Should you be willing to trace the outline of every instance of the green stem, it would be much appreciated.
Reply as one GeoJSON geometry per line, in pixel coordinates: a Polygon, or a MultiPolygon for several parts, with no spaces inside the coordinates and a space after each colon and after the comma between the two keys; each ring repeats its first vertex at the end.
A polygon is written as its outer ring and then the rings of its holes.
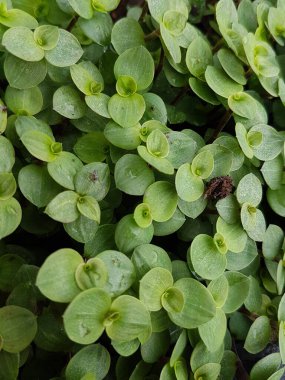
{"type": "Polygon", "coordinates": [[[153,31],[144,37],[145,42],[147,42],[155,39],[159,37],[160,35],[160,31],[161,30],[157,29],[153,31]]]}

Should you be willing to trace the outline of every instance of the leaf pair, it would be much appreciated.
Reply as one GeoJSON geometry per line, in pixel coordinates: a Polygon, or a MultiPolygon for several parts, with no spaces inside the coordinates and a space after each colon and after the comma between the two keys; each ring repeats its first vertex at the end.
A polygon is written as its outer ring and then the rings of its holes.
{"type": "Polygon", "coordinates": [[[185,328],[195,328],[210,320],[215,314],[215,306],[212,297],[205,287],[195,280],[190,278],[184,278],[174,282],[171,272],[163,268],[157,267],[147,272],[140,281],[140,286],[139,293],[140,299],[150,311],[157,311],[163,308],[167,311],[170,319],[176,324],[185,328]],[[203,313],[199,312],[201,307],[203,308],[203,313]]]}

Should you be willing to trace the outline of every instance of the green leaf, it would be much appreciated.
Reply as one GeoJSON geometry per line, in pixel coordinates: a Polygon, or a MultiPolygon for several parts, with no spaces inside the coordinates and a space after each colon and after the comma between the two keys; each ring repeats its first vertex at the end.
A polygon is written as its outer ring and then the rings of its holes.
{"type": "Polygon", "coordinates": [[[80,94],[77,90],[70,86],[63,86],[58,88],[54,94],[53,99],[53,109],[61,115],[69,119],[78,119],[84,116],[86,111],[86,106],[82,99],[81,100],[80,94]]]}
{"type": "Polygon", "coordinates": [[[192,162],[191,167],[192,174],[202,179],[207,179],[211,174],[214,168],[214,160],[213,156],[210,151],[205,150],[201,152],[194,158],[192,162]]]}
{"type": "Polygon", "coordinates": [[[208,289],[212,295],[216,304],[217,308],[222,308],[225,303],[228,295],[229,287],[228,281],[224,275],[222,275],[217,278],[211,281],[208,286],[208,289]]]}
{"type": "Polygon", "coordinates": [[[183,309],[179,312],[170,312],[168,313],[171,320],[177,325],[184,328],[191,329],[195,328],[207,322],[213,318],[216,312],[216,309],[214,301],[209,291],[202,284],[195,280],[190,278],[184,278],[179,280],[174,283],[174,288],[178,289],[182,293],[184,300],[184,305],[183,309]]]}
{"type": "Polygon", "coordinates": [[[229,285],[229,289],[228,296],[226,302],[223,307],[224,313],[231,313],[239,309],[246,299],[249,291],[250,284],[249,280],[246,276],[241,273],[231,271],[233,272],[224,272],[226,277],[229,285]]]}
{"type": "Polygon", "coordinates": [[[188,15],[188,7],[189,5],[183,0],[177,0],[173,1],[169,0],[165,1],[166,0],[148,0],[148,5],[151,15],[157,22],[161,22],[163,18],[164,13],[169,10],[172,9],[176,10],[186,16],[188,15]]]}
{"type": "Polygon", "coordinates": [[[115,168],[114,176],[117,188],[127,194],[132,195],[144,195],[145,191],[155,180],[153,172],[148,166],[144,160],[138,156],[133,154],[125,154],[117,161],[115,168]]]}
{"type": "Polygon", "coordinates": [[[108,105],[108,109],[109,113],[113,120],[121,126],[125,128],[131,127],[135,125],[139,122],[142,117],[144,113],[146,108],[144,99],[142,95],[138,94],[134,94],[127,97],[123,97],[118,94],[114,94],[110,99],[108,105]]]}
{"type": "Polygon", "coordinates": [[[95,162],[84,166],[78,171],[75,177],[75,188],[77,193],[87,195],[93,196],[97,201],[103,200],[108,193],[110,186],[110,171],[108,165],[104,163],[95,162]]]}
{"type": "Polygon", "coordinates": [[[173,166],[168,159],[156,157],[149,153],[146,147],[144,146],[138,146],[137,151],[138,149],[139,156],[144,159],[147,163],[156,169],[160,172],[171,175],[174,174],[174,168],[173,166]]]}
{"type": "Polygon", "coordinates": [[[120,355],[124,357],[130,356],[137,351],[140,345],[140,341],[137,339],[133,339],[135,340],[125,342],[123,341],[112,341],[112,345],[116,352],[120,355]]]}
{"type": "Polygon", "coordinates": [[[149,186],[145,191],[143,199],[144,203],[148,204],[150,209],[151,215],[154,221],[163,222],[169,220],[175,212],[177,205],[178,198],[176,193],[175,188],[172,184],[166,181],[157,181],[149,186]]]}
{"type": "Polygon", "coordinates": [[[141,347],[141,354],[144,361],[144,362],[149,363],[156,363],[159,359],[165,355],[169,347],[170,343],[170,339],[168,331],[164,331],[162,332],[153,332],[150,337],[141,347]]]}
{"type": "Polygon", "coordinates": [[[268,189],[267,192],[267,200],[270,206],[275,213],[281,216],[285,216],[285,212],[284,195],[285,186],[283,184],[279,189],[275,190],[268,189]]]}
{"type": "Polygon", "coordinates": [[[144,336],[150,329],[151,324],[150,315],[148,311],[141,301],[134,297],[127,295],[121,295],[113,301],[110,309],[103,322],[106,329],[106,332],[109,337],[114,340],[125,341],[130,341],[134,339],[139,338],[142,343],[144,343],[144,336]]]}
{"type": "Polygon", "coordinates": [[[216,226],[217,232],[221,234],[224,238],[227,246],[229,250],[235,253],[238,253],[243,251],[246,245],[247,241],[247,236],[240,223],[236,223],[230,224],[226,223],[220,216],[217,221],[216,226]]]}
{"type": "Polygon", "coordinates": [[[250,380],[268,380],[272,374],[276,372],[280,366],[281,362],[281,358],[279,353],[278,352],[276,353],[272,353],[259,360],[252,368],[250,374],[250,380]]]}
{"type": "Polygon", "coordinates": [[[219,307],[216,311],[216,314],[211,320],[204,324],[199,326],[198,328],[201,338],[209,351],[216,351],[223,343],[225,337],[227,326],[227,320],[225,314],[219,307]]]}
{"type": "Polygon", "coordinates": [[[73,149],[76,154],[82,161],[86,163],[99,162],[104,161],[109,150],[109,144],[102,132],[93,132],[84,135],[78,139],[73,149]]]}
{"type": "Polygon", "coordinates": [[[192,161],[196,151],[197,145],[193,138],[186,136],[183,132],[179,132],[170,131],[166,133],[167,141],[168,139],[170,149],[167,158],[173,165],[175,168],[179,168],[183,164],[187,162],[191,162],[192,161]]]}
{"type": "Polygon", "coordinates": [[[225,254],[221,253],[215,243],[213,238],[205,234],[201,234],[196,236],[192,242],[191,247],[189,253],[189,259],[191,259],[191,262],[196,273],[202,277],[210,280],[218,278],[225,271],[227,261],[226,260],[225,254]]]}
{"type": "Polygon", "coordinates": [[[18,180],[19,187],[23,195],[33,204],[38,207],[44,207],[61,191],[61,187],[50,177],[47,170],[44,166],[33,165],[29,165],[22,168],[19,173],[18,180]]]}
{"type": "Polygon", "coordinates": [[[86,95],[90,95],[88,96],[99,94],[104,88],[104,80],[98,68],[90,61],[83,61],[78,64],[73,65],[70,67],[70,71],[71,77],[77,88],[86,95]]]}
{"type": "Polygon", "coordinates": [[[156,129],[151,132],[148,136],[146,141],[146,145],[148,152],[155,156],[160,158],[164,158],[168,156],[169,152],[169,145],[167,137],[158,129],[156,129]]]}
{"type": "Polygon", "coordinates": [[[100,344],[94,344],[83,348],[74,355],[69,362],[65,370],[66,380],[75,380],[80,379],[87,374],[93,375],[95,380],[101,380],[105,378],[109,371],[111,363],[111,359],[109,354],[106,348],[100,344]]]}
{"type": "Polygon", "coordinates": [[[75,221],[79,216],[79,212],[77,208],[77,203],[79,198],[78,194],[72,191],[65,191],[60,193],[54,198],[52,200],[46,207],[45,212],[48,216],[57,221],[64,223],[69,223],[75,221]]]}
{"type": "Polygon", "coordinates": [[[242,204],[246,202],[253,206],[254,207],[258,206],[262,199],[262,188],[260,180],[253,174],[248,174],[242,178],[239,183],[237,188],[236,195],[237,199],[240,204],[242,204]]]}
{"type": "Polygon", "coordinates": [[[130,254],[136,247],[142,244],[150,243],[152,239],[153,235],[153,226],[151,225],[148,227],[143,229],[138,226],[135,221],[132,214],[130,214],[123,217],[118,223],[116,227],[115,236],[115,240],[116,244],[120,251],[126,254],[130,254]]]}
{"type": "Polygon", "coordinates": [[[105,265],[107,269],[108,273],[108,282],[104,286],[104,290],[106,290],[112,297],[116,297],[122,294],[131,287],[135,279],[135,269],[132,263],[128,257],[124,254],[118,251],[112,250],[106,250],[96,255],[96,258],[101,260],[105,265]]]}
{"type": "Polygon", "coordinates": [[[258,132],[262,134],[262,142],[258,145],[253,147],[254,156],[259,159],[265,161],[271,160],[275,158],[279,155],[283,148],[284,143],[284,139],[275,129],[270,126],[263,124],[258,124],[251,128],[249,132],[258,132]]]}
{"type": "Polygon", "coordinates": [[[213,60],[212,51],[210,47],[208,42],[202,37],[198,36],[192,41],[187,50],[186,57],[186,64],[188,69],[193,76],[204,81],[205,77],[205,72],[208,66],[212,64],[213,60]]]}
{"type": "Polygon", "coordinates": [[[266,316],[259,316],[253,323],[250,328],[248,333],[244,344],[244,348],[249,352],[253,354],[255,354],[263,350],[269,342],[271,334],[271,330],[270,321],[268,317],[266,316]]]}
{"type": "Polygon", "coordinates": [[[247,135],[247,131],[243,124],[239,123],[237,123],[235,129],[237,139],[240,146],[245,156],[251,159],[252,159],[254,155],[253,150],[254,149],[250,146],[247,135]]]}
{"type": "Polygon", "coordinates": [[[82,17],[88,19],[92,18],[94,11],[93,7],[92,6],[92,1],[88,0],[84,0],[78,3],[76,0],[68,0],[68,3],[77,14],[82,17]]]}
{"type": "Polygon", "coordinates": [[[189,79],[189,85],[194,93],[204,101],[213,105],[217,105],[221,103],[219,101],[217,98],[215,93],[206,83],[199,79],[192,77],[190,78],[189,79]]]}
{"type": "Polygon", "coordinates": [[[141,144],[140,131],[140,124],[137,124],[132,127],[125,128],[116,123],[112,121],[107,124],[104,130],[104,134],[107,140],[113,145],[122,149],[128,150],[132,150],[137,148],[141,144]]]}
{"type": "Polygon", "coordinates": [[[214,158],[214,168],[211,174],[207,179],[208,181],[216,177],[229,175],[230,172],[232,168],[233,162],[233,152],[229,149],[221,145],[215,144],[216,143],[208,145],[202,147],[200,151],[204,151],[209,150],[212,154],[214,158]]]}
{"type": "Polygon", "coordinates": [[[20,9],[7,9],[9,10],[5,10],[4,15],[3,12],[0,16],[0,23],[10,28],[19,26],[26,27],[30,29],[35,29],[38,25],[38,23],[36,19],[32,16],[26,12],[20,9]]]}
{"type": "Polygon", "coordinates": [[[0,289],[5,292],[11,292],[13,289],[15,285],[15,276],[17,272],[25,262],[25,260],[21,257],[17,255],[11,254],[5,254],[0,257],[0,289]]]}
{"type": "Polygon", "coordinates": [[[212,90],[217,94],[225,98],[227,98],[234,94],[243,90],[243,86],[239,84],[230,78],[222,69],[212,66],[209,65],[206,70],[205,73],[205,78],[207,83],[212,90]]]}
{"type": "Polygon", "coordinates": [[[172,268],[171,261],[166,251],[160,247],[152,244],[142,244],[135,248],[132,255],[131,260],[135,267],[137,278],[140,279],[153,268],[160,267],[165,269],[171,272],[172,268]]]}
{"type": "Polygon", "coordinates": [[[45,61],[43,60],[36,62],[29,62],[16,57],[8,53],[4,62],[4,69],[5,75],[8,81],[10,86],[19,89],[28,89],[36,86],[40,84],[45,79],[47,72],[47,66],[45,61]]]}
{"type": "Polygon", "coordinates": [[[173,367],[175,363],[182,355],[187,345],[187,335],[186,330],[182,330],[182,331],[176,342],[171,354],[170,361],[170,366],[173,367]]]}
{"type": "Polygon", "coordinates": [[[61,152],[58,156],[54,161],[48,163],[47,168],[50,175],[57,183],[67,189],[74,190],[74,178],[76,174],[83,166],[82,162],[73,154],[69,152],[61,152]]]}
{"type": "Polygon", "coordinates": [[[258,75],[263,76],[267,78],[271,78],[277,76],[280,70],[278,63],[276,59],[275,51],[268,42],[259,39],[252,33],[248,33],[243,39],[243,44],[245,53],[248,61],[253,71],[258,75]]]}
{"type": "Polygon", "coordinates": [[[64,303],[71,302],[81,291],[76,282],[75,277],[75,272],[78,266],[83,263],[82,257],[74,249],[61,249],[48,256],[39,270],[37,277],[36,284],[42,294],[53,301],[64,303]]]}
{"type": "Polygon", "coordinates": [[[18,354],[14,354],[6,352],[2,350],[0,353],[0,379],[2,376],[3,380],[4,378],[8,380],[13,380],[17,379],[19,370],[20,360],[20,355],[18,354]]]}
{"type": "Polygon", "coordinates": [[[86,243],[94,239],[96,233],[98,229],[98,223],[82,215],[81,215],[73,222],[64,224],[63,226],[65,230],[72,238],[73,239],[81,243],[86,243]]]}
{"type": "Polygon", "coordinates": [[[1,134],[6,130],[7,124],[7,108],[3,101],[0,98],[0,134],[1,134]]]}
{"type": "Polygon", "coordinates": [[[11,198],[6,200],[0,201],[0,240],[5,237],[9,235],[15,231],[19,225],[21,221],[22,216],[22,212],[21,207],[18,201],[14,198],[11,198]]]}
{"type": "Polygon", "coordinates": [[[106,266],[103,261],[96,257],[89,259],[86,263],[82,263],[77,266],[75,273],[75,277],[77,285],[83,291],[90,288],[96,287],[100,288],[104,288],[104,287],[108,280],[108,271],[106,266]]]}
{"type": "Polygon", "coordinates": [[[204,365],[196,370],[194,374],[194,378],[195,380],[199,380],[201,378],[207,380],[217,380],[219,376],[221,368],[221,365],[217,363],[208,363],[204,365]]]}
{"type": "Polygon", "coordinates": [[[1,157],[5,157],[5,160],[0,160],[0,172],[10,172],[12,169],[14,165],[15,161],[15,154],[13,146],[9,140],[5,137],[0,135],[0,155],[1,157]]]}
{"type": "Polygon", "coordinates": [[[116,51],[119,55],[129,49],[145,45],[144,38],[144,33],[138,21],[130,17],[126,17],[121,19],[117,21],[112,29],[111,40],[112,44],[116,51]],[[124,38],[121,37],[124,36],[124,38]]]}
{"type": "Polygon", "coordinates": [[[41,132],[49,136],[54,140],[54,138],[52,130],[50,126],[44,122],[32,116],[18,116],[15,121],[15,125],[16,131],[20,139],[24,133],[31,131],[36,131],[41,132]]]}
{"type": "Polygon", "coordinates": [[[55,160],[60,152],[62,148],[60,143],[54,142],[54,138],[52,138],[48,135],[44,133],[35,130],[31,130],[26,132],[21,136],[21,140],[24,145],[29,152],[35,157],[42,161],[51,162],[55,160]]]}
{"type": "Polygon", "coordinates": [[[89,108],[97,114],[106,118],[110,118],[110,115],[108,109],[108,105],[110,98],[108,95],[101,93],[97,93],[99,94],[85,96],[85,101],[89,108]]]}
{"type": "Polygon", "coordinates": [[[73,341],[80,344],[90,344],[96,341],[102,334],[104,330],[104,320],[111,307],[111,296],[105,291],[98,288],[91,288],[77,295],[69,305],[65,311],[63,317],[65,330],[69,338],[73,341]]]}
{"type": "Polygon", "coordinates": [[[165,104],[161,98],[156,94],[148,92],[149,93],[144,93],[143,96],[145,100],[146,105],[146,109],[143,117],[143,121],[152,120],[157,120],[161,122],[162,124],[166,124],[167,122],[167,110],[165,104]]]}
{"type": "Polygon", "coordinates": [[[240,208],[239,204],[236,199],[236,197],[232,194],[231,194],[226,197],[220,200],[216,203],[216,207],[218,211],[219,214],[225,222],[230,224],[232,223],[236,223],[240,218],[240,208]]]}
{"type": "Polygon", "coordinates": [[[176,190],[179,197],[183,200],[187,202],[191,202],[195,201],[200,198],[204,191],[204,184],[202,179],[196,175],[194,175],[192,169],[191,164],[186,163],[181,165],[176,174],[175,181],[176,190]]]}
{"type": "Polygon", "coordinates": [[[98,223],[100,223],[101,216],[101,212],[100,207],[97,201],[94,197],[86,195],[87,196],[80,197],[78,198],[77,203],[77,208],[81,215],[82,215],[88,218],[97,222],[98,223]]]}
{"type": "Polygon", "coordinates": [[[51,50],[56,47],[57,44],[59,39],[59,31],[58,27],[51,25],[42,25],[38,27],[37,27],[34,32],[34,38],[39,47],[46,51],[51,50]]]}
{"type": "Polygon", "coordinates": [[[186,221],[185,215],[181,212],[179,208],[176,208],[175,212],[169,220],[161,223],[159,222],[153,222],[154,230],[154,235],[157,236],[163,236],[170,235],[178,231],[186,221]]]}
{"type": "Polygon", "coordinates": [[[45,57],[44,50],[38,46],[34,38],[33,32],[29,28],[22,26],[15,26],[17,27],[12,27],[5,32],[3,36],[2,43],[8,51],[13,55],[25,61],[29,61],[33,62],[36,61],[40,61],[45,57]]]}
{"type": "Polygon", "coordinates": [[[148,204],[146,203],[141,203],[135,208],[134,213],[134,217],[135,221],[138,225],[138,226],[142,228],[146,228],[150,226],[152,222],[152,220],[151,211],[148,204]]]}
{"type": "Polygon", "coordinates": [[[25,349],[33,340],[36,334],[37,329],[37,325],[36,316],[28,310],[19,306],[9,305],[10,306],[5,306],[0,309],[0,335],[3,340],[3,350],[4,350],[10,353],[17,353],[25,349]]]}
{"type": "Polygon", "coordinates": [[[207,348],[202,341],[198,341],[198,342],[195,346],[191,356],[190,359],[190,365],[193,372],[194,372],[200,367],[204,366],[205,364],[212,363],[220,363],[222,359],[224,352],[224,345],[220,346],[219,349],[213,352],[210,352],[207,348]]]}
{"type": "Polygon", "coordinates": [[[177,36],[181,35],[183,32],[186,26],[187,19],[188,19],[186,15],[178,11],[174,10],[169,10],[164,13],[163,18],[163,23],[166,28],[172,35],[177,36]]]}
{"type": "Polygon", "coordinates": [[[264,236],[262,244],[262,252],[265,258],[269,260],[274,260],[281,252],[284,239],[284,233],[282,229],[277,225],[273,224],[270,224],[267,229],[264,236]]]}
{"type": "Polygon", "coordinates": [[[269,188],[273,190],[277,190],[282,185],[283,173],[283,166],[284,160],[281,154],[280,154],[272,160],[264,162],[260,170],[266,183],[269,187],[269,188]]]}
{"type": "Polygon", "coordinates": [[[167,291],[167,289],[173,286],[173,278],[170,271],[161,267],[157,267],[150,270],[144,275],[140,281],[139,296],[140,300],[144,303],[147,309],[151,311],[156,311],[160,310],[163,306],[162,305],[162,299],[163,294],[167,291]]]}
{"type": "Polygon", "coordinates": [[[232,136],[228,135],[223,135],[219,137],[214,141],[214,144],[217,144],[229,150],[233,153],[233,158],[232,162],[231,171],[233,171],[237,170],[241,168],[245,160],[244,154],[243,153],[236,138],[232,136]]]}
{"type": "Polygon", "coordinates": [[[245,85],[247,81],[245,75],[245,74],[242,63],[231,50],[223,48],[218,51],[217,56],[222,67],[229,77],[235,81],[236,82],[242,85],[245,85]]]}
{"type": "Polygon", "coordinates": [[[264,236],[266,229],[266,222],[263,213],[258,209],[252,206],[248,203],[244,203],[241,210],[241,220],[243,227],[246,231],[249,237],[254,240],[257,241],[263,241],[264,236]]]}
{"type": "MultiPolygon", "coordinates": [[[[113,24],[111,16],[109,14],[100,12],[94,12],[93,16],[90,20],[79,18],[78,23],[79,26],[82,30],[85,35],[94,42],[102,46],[106,46],[110,45],[111,39],[111,35],[113,24]]],[[[94,0],[97,1],[99,0],[94,0]]]]}
{"type": "Polygon", "coordinates": [[[258,313],[260,310],[262,306],[262,295],[260,287],[258,282],[256,278],[252,276],[249,276],[250,282],[249,292],[244,304],[245,304],[245,306],[250,312],[254,312],[258,313]]]}
{"type": "Polygon", "coordinates": [[[249,119],[253,119],[257,125],[258,122],[262,123],[265,120],[267,120],[267,113],[265,108],[262,103],[257,100],[247,92],[238,92],[231,95],[228,99],[228,104],[230,109],[236,114],[242,117],[249,119]]]}
{"type": "Polygon", "coordinates": [[[59,38],[56,46],[51,50],[47,50],[45,53],[45,57],[48,62],[53,65],[57,67],[65,67],[70,66],[76,63],[82,57],[83,51],[80,44],[75,36],[67,31],[63,29],[59,29],[59,38]]]}
{"type": "Polygon", "coordinates": [[[12,173],[8,173],[2,172],[4,173],[0,173],[0,200],[5,200],[10,198],[15,194],[17,187],[17,185],[14,177],[12,173]]]}
{"type": "Polygon", "coordinates": [[[115,76],[117,80],[121,75],[126,75],[131,77],[136,81],[138,91],[144,90],[149,87],[152,82],[154,75],[154,63],[151,55],[148,51],[144,46],[139,46],[127,50],[121,54],[115,63],[114,70],[115,76]],[[137,65],[137,62],[140,62],[140,65],[137,65]]]}
{"type": "Polygon", "coordinates": [[[39,88],[35,87],[23,90],[21,90],[7,86],[5,94],[5,100],[8,108],[14,113],[20,115],[33,115],[38,113],[41,111],[43,104],[43,97],[41,92],[39,88]]]}
{"type": "Polygon", "coordinates": [[[161,23],[160,26],[160,31],[162,42],[165,47],[168,54],[172,58],[175,63],[180,63],[181,61],[181,50],[176,38],[167,30],[163,23],[161,23]]]}

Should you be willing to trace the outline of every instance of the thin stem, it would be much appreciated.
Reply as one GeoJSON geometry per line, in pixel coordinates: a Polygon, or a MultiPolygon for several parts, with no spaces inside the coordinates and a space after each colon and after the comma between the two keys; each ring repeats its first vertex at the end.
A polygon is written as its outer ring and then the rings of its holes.
{"type": "Polygon", "coordinates": [[[188,87],[183,87],[179,92],[172,102],[171,101],[171,105],[175,105],[174,106],[185,96],[189,89],[188,87]]]}
{"type": "Polygon", "coordinates": [[[161,72],[163,68],[164,56],[164,51],[165,50],[161,49],[159,62],[156,68],[154,76],[154,81],[155,81],[157,77],[158,77],[161,72]]]}
{"type": "Polygon", "coordinates": [[[139,19],[139,22],[143,21],[146,14],[148,10],[148,6],[146,1],[144,1],[142,8],[142,12],[139,19]]]}
{"type": "Polygon", "coordinates": [[[144,37],[145,42],[147,42],[155,39],[159,37],[160,35],[160,31],[161,30],[157,29],[153,31],[144,37]]]}
{"type": "Polygon", "coordinates": [[[228,110],[227,111],[226,113],[225,113],[218,126],[214,131],[213,135],[212,136],[209,140],[208,143],[211,143],[215,141],[215,140],[225,127],[228,123],[232,116],[232,111],[228,110]]]}
{"type": "Polygon", "coordinates": [[[71,32],[71,31],[75,25],[78,20],[79,16],[77,15],[75,15],[71,20],[69,24],[66,29],[67,31],[71,32]]]}
{"type": "Polygon", "coordinates": [[[111,14],[113,21],[116,21],[121,18],[125,16],[127,12],[127,8],[129,0],[122,0],[116,10],[114,10],[111,14]]]}

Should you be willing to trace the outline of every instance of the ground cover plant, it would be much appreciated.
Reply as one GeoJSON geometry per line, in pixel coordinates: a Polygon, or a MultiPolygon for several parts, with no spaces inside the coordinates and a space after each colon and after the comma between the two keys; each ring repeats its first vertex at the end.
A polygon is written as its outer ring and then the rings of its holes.
{"type": "Polygon", "coordinates": [[[0,380],[91,380],[114,379],[208,380],[223,379],[277,380],[283,377],[285,360],[285,281],[284,236],[285,198],[284,155],[285,127],[285,0],[232,1],[176,0],[121,1],[117,0],[0,0],[0,380]]]}

